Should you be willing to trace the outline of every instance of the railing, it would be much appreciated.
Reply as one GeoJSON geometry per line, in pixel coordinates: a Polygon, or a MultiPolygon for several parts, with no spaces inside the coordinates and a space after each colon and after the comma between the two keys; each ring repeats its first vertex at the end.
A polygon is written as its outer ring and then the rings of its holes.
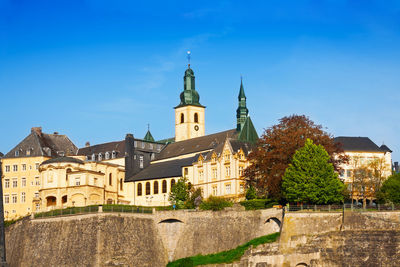
{"type": "Polygon", "coordinates": [[[33,218],[39,218],[52,217],[63,216],[76,215],[94,213],[102,213],[100,212],[109,213],[115,212],[132,213],[142,213],[151,214],[153,213],[153,209],[149,207],[134,206],[124,205],[119,205],[108,204],[104,205],[96,205],[80,207],[73,207],[62,209],[57,209],[45,212],[42,212],[33,214],[33,218]]]}
{"type": "Polygon", "coordinates": [[[368,205],[365,207],[359,204],[358,205],[354,204],[346,204],[318,205],[302,204],[296,205],[292,205],[288,204],[285,208],[285,212],[332,212],[355,211],[361,212],[372,211],[400,211],[400,204],[384,204],[386,205],[380,204],[368,205]]]}

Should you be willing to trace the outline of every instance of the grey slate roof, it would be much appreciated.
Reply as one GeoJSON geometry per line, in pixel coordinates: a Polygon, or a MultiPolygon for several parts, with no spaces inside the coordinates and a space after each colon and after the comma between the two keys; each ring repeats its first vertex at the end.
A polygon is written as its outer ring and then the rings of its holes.
{"type": "Polygon", "coordinates": [[[385,152],[390,152],[391,154],[392,150],[385,145],[384,144],[380,146],[380,149],[385,152]]]}
{"type": "Polygon", "coordinates": [[[84,164],[84,162],[83,161],[76,158],[68,157],[57,157],[59,158],[54,158],[44,161],[41,165],[49,164],[54,163],[68,162],[73,163],[84,164]]]}
{"type": "Polygon", "coordinates": [[[91,156],[93,154],[97,154],[101,153],[105,154],[106,152],[110,152],[115,151],[116,153],[116,158],[124,157],[125,153],[125,140],[121,141],[118,141],[105,143],[81,148],[79,148],[77,155],[91,156]]]}
{"type": "Polygon", "coordinates": [[[22,141],[19,144],[6,154],[4,158],[29,157],[45,156],[50,157],[58,157],[64,155],[75,155],[78,149],[66,135],[52,134],[47,134],[42,132],[40,127],[35,127],[31,129],[31,133],[22,141]],[[29,156],[27,153],[28,149],[30,151],[29,156]]]}
{"type": "Polygon", "coordinates": [[[128,182],[147,180],[163,178],[178,177],[182,177],[182,167],[189,166],[193,163],[197,155],[192,157],[167,161],[156,163],[151,164],[140,172],[133,176],[124,180],[128,182]]]}
{"type": "Polygon", "coordinates": [[[363,152],[386,152],[379,147],[372,141],[367,137],[346,137],[342,136],[338,137],[334,137],[335,143],[339,143],[342,145],[342,149],[346,152],[346,151],[363,152]]]}
{"type": "Polygon", "coordinates": [[[216,148],[220,144],[224,142],[226,138],[233,138],[237,137],[237,133],[236,129],[231,129],[233,130],[229,130],[213,134],[181,141],[169,144],[163,149],[157,157],[156,160],[166,159],[169,158],[187,154],[200,152],[216,148]]]}

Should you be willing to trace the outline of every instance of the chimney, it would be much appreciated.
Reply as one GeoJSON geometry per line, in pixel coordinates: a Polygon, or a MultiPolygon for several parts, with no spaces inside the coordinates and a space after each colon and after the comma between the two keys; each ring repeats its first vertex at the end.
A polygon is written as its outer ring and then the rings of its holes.
{"type": "Polygon", "coordinates": [[[32,127],[31,129],[31,133],[35,133],[39,136],[42,136],[42,127],[32,127]]]}
{"type": "Polygon", "coordinates": [[[57,135],[60,133],[56,131],[52,134],[57,135]]]}
{"type": "Polygon", "coordinates": [[[90,147],[90,142],[88,140],[85,144],[85,147],[90,147]]]}

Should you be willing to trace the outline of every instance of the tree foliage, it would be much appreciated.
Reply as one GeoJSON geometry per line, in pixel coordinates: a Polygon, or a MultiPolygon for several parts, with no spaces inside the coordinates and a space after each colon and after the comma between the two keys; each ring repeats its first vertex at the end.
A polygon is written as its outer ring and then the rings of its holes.
{"type": "Polygon", "coordinates": [[[292,162],[286,170],[282,182],[283,195],[289,202],[294,203],[296,202],[314,204],[320,204],[337,203],[343,201],[343,196],[344,184],[338,179],[338,175],[334,170],[333,164],[329,162],[330,158],[329,155],[322,145],[315,145],[311,139],[307,139],[304,147],[295,152],[292,162]]]}
{"type": "Polygon", "coordinates": [[[184,206],[185,201],[187,201],[190,195],[188,181],[187,179],[182,177],[172,186],[171,191],[169,195],[169,201],[178,208],[183,208],[184,206]]]}
{"type": "Polygon", "coordinates": [[[339,164],[347,162],[347,157],[341,154],[343,151],[339,145],[334,143],[333,137],[322,129],[322,125],[317,125],[307,117],[303,115],[292,115],[292,116],[281,118],[278,124],[266,129],[258,142],[257,147],[250,153],[248,157],[252,164],[245,170],[245,174],[248,184],[255,186],[260,193],[276,199],[281,199],[281,186],[282,178],[286,169],[291,161],[294,154],[299,148],[303,147],[307,138],[311,139],[315,144],[319,144],[323,146],[330,156],[330,161],[336,170],[339,170],[339,164]],[[334,153],[338,156],[333,157],[334,153]]]}
{"type": "Polygon", "coordinates": [[[390,171],[390,165],[388,166],[384,157],[374,159],[366,163],[363,162],[364,159],[362,155],[357,155],[352,157],[351,161],[353,169],[352,174],[352,190],[351,194],[352,198],[359,198],[363,199],[363,207],[366,207],[366,198],[375,198],[377,193],[386,177],[384,176],[385,172],[389,169],[390,171]]]}
{"type": "Polygon", "coordinates": [[[386,180],[383,182],[382,186],[377,194],[377,195],[379,202],[384,203],[392,202],[397,204],[400,203],[400,173],[396,173],[391,176],[386,180]]]}

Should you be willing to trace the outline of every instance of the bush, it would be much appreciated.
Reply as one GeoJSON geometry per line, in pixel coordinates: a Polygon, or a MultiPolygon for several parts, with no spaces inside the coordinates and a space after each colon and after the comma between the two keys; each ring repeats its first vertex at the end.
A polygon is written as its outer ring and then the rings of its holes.
{"type": "Polygon", "coordinates": [[[279,205],[279,203],[275,201],[268,199],[251,199],[253,200],[249,200],[240,202],[241,205],[245,207],[246,210],[253,210],[262,209],[271,208],[275,205],[279,205]]]}
{"type": "Polygon", "coordinates": [[[378,190],[377,196],[379,203],[400,203],[400,173],[398,173],[390,176],[388,179],[383,182],[382,186],[379,191],[378,190]]]}
{"type": "Polygon", "coordinates": [[[214,196],[210,196],[209,198],[204,201],[200,204],[200,209],[205,210],[211,210],[216,211],[224,209],[226,207],[230,207],[234,204],[232,202],[225,199],[225,198],[214,196]]]}
{"type": "Polygon", "coordinates": [[[247,189],[246,194],[246,200],[251,200],[257,198],[257,194],[256,190],[253,186],[249,185],[251,186],[247,189]]]}

